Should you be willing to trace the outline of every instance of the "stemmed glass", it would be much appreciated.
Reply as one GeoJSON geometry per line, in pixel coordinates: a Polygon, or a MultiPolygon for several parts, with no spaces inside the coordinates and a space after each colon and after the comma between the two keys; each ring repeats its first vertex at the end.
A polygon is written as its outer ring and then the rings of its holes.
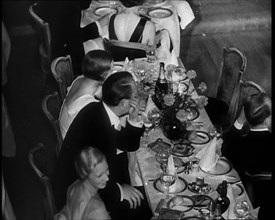
{"type": "Polygon", "coordinates": [[[223,133],[223,130],[221,125],[215,124],[216,125],[212,125],[208,128],[208,132],[211,138],[213,139],[215,137],[218,139],[222,137],[223,133]]]}
{"type": "Polygon", "coordinates": [[[166,199],[169,199],[169,187],[174,184],[177,178],[176,172],[173,172],[169,170],[167,168],[161,173],[160,177],[160,181],[163,186],[164,186],[166,193],[166,199]]]}
{"type": "Polygon", "coordinates": [[[234,208],[234,212],[238,220],[239,219],[246,219],[248,218],[250,214],[251,208],[247,201],[243,200],[244,201],[241,201],[235,204],[234,208]]]}
{"type": "Polygon", "coordinates": [[[156,61],[156,52],[155,47],[151,46],[146,50],[146,52],[147,62],[150,63],[152,63],[156,61]]]}

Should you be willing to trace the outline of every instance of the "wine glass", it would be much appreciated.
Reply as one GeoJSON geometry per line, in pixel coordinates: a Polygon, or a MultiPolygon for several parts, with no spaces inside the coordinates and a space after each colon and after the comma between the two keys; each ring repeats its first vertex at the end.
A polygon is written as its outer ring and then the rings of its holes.
{"type": "Polygon", "coordinates": [[[156,155],[156,158],[159,163],[164,167],[166,167],[166,165],[168,161],[169,156],[171,155],[171,151],[170,148],[162,148],[161,151],[160,149],[156,155]]]}
{"type": "Polygon", "coordinates": [[[147,62],[150,63],[151,63],[155,62],[156,58],[156,51],[154,47],[149,47],[146,51],[147,62]]]}
{"type": "Polygon", "coordinates": [[[166,193],[166,199],[169,199],[169,187],[174,184],[177,178],[176,173],[177,172],[173,172],[167,169],[164,169],[166,170],[162,172],[160,176],[160,181],[163,186],[164,186],[166,193]]]}
{"type": "Polygon", "coordinates": [[[209,125],[208,132],[209,134],[212,139],[215,137],[218,139],[222,137],[223,133],[223,130],[221,125],[215,124],[210,126],[209,125]]]}
{"type": "Polygon", "coordinates": [[[240,219],[244,219],[248,218],[250,214],[251,208],[247,201],[246,200],[242,200],[244,201],[241,201],[235,204],[234,208],[234,212],[237,218],[240,219]]]}

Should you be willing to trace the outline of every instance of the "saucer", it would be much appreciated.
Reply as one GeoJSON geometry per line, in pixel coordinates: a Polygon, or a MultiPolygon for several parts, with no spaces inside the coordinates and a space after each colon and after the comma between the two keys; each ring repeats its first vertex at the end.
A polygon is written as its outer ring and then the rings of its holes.
{"type": "Polygon", "coordinates": [[[197,182],[193,182],[188,184],[188,188],[191,192],[199,194],[208,194],[214,191],[213,187],[210,185],[206,183],[203,183],[205,184],[201,187],[201,191],[200,192],[200,187],[197,186],[196,183],[197,182]]]}
{"type": "MultiPolygon", "coordinates": [[[[173,185],[169,187],[169,193],[171,194],[183,192],[187,187],[187,183],[182,177],[178,177],[177,181],[176,179],[177,186],[175,190],[170,191],[170,189],[173,185]]],[[[166,191],[165,187],[161,184],[160,178],[158,178],[154,181],[153,185],[156,190],[160,192],[165,193],[166,191]]]]}
{"type": "Polygon", "coordinates": [[[187,157],[193,154],[194,153],[193,150],[194,152],[194,147],[189,144],[185,143],[176,143],[178,144],[174,144],[174,146],[171,151],[173,155],[180,157],[187,157]]]}

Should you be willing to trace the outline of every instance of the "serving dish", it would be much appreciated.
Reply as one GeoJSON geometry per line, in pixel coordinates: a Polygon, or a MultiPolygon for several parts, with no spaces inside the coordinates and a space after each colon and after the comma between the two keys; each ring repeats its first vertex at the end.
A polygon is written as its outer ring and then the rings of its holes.
{"type": "Polygon", "coordinates": [[[172,148],[171,153],[176,156],[181,157],[187,157],[193,154],[194,153],[193,150],[194,152],[194,147],[192,146],[188,143],[176,143],[178,144],[174,144],[174,146],[172,148]]]}

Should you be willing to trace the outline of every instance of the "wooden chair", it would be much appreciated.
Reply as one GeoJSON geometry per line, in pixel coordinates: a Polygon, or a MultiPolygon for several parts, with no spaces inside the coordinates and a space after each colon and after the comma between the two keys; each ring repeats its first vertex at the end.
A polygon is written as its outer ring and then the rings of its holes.
{"type": "Polygon", "coordinates": [[[37,147],[32,148],[29,152],[28,157],[30,165],[41,182],[43,187],[43,202],[45,214],[45,219],[48,220],[53,220],[56,213],[56,208],[52,190],[51,183],[49,178],[45,173],[46,168],[43,165],[45,161],[46,160],[47,160],[45,152],[45,148],[43,144],[39,143],[37,147]]]}
{"type": "Polygon", "coordinates": [[[56,140],[57,140],[56,150],[56,154],[58,155],[60,151],[63,140],[60,129],[59,124],[59,114],[61,109],[62,103],[59,97],[57,92],[55,91],[54,93],[47,95],[43,98],[42,103],[42,109],[45,115],[49,121],[54,132],[56,140]]]}
{"type": "Polygon", "coordinates": [[[146,57],[146,50],[150,49],[149,48],[148,46],[140,43],[131,42],[127,42],[116,40],[110,40],[105,38],[103,41],[104,43],[105,50],[109,51],[112,54],[114,61],[124,61],[127,56],[129,60],[133,60],[133,59],[146,57]]]}
{"type": "Polygon", "coordinates": [[[224,47],[223,50],[221,67],[219,84],[216,98],[212,98],[212,104],[210,98],[209,105],[210,106],[206,106],[206,109],[212,122],[218,117],[217,124],[221,124],[223,128],[223,132],[226,133],[230,129],[234,122],[240,112],[239,102],[240,98],[240,91],[241,83],[243,76],[243,72],[245,71],[247,63],[247,59],[242,52],[235,48],[228,48],[224,47]]]}
{"type": "Polygon", "coordinates": [[[41,68],[44,74],[45,73],[50,73],[51,55],[51,35],[50,30],[49,23],[44,21],[38,14],[38,3],[35,3],[29,6],[29,12],[32,19],[32,24],[39,38],[39,52],[41,59],[41,68]]]}
{"type": "Polygon", "coordinates": [[[63,101],[65,98],[67,93],[67,89],[69,85],[70,86],[74,79],[73,69],[72,64],[71,56],[69,55],[64,56],[58,57],[53,60],[51,64],[51,70],[53,75],[58,84],[60,92],[61,100],[63,101]]]}

